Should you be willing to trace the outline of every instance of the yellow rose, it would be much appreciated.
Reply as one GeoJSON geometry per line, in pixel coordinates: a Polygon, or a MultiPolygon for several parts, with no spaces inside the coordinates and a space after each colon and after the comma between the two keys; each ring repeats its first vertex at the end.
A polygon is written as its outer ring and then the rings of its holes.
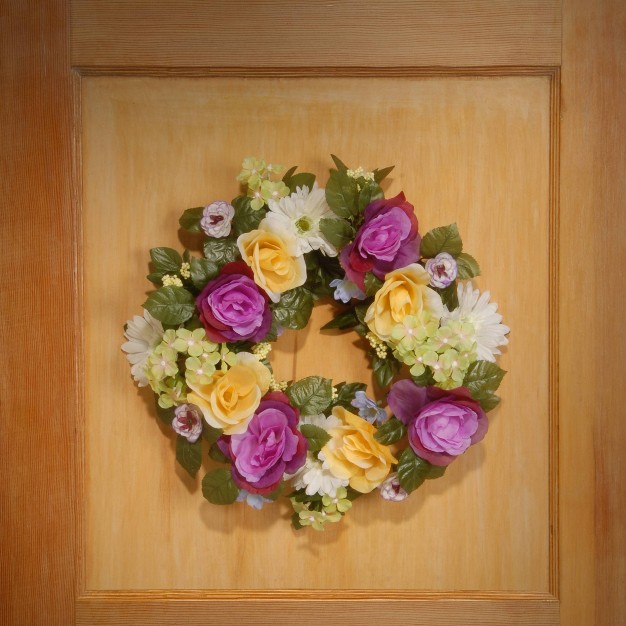
{"type": "Polygon", "coordinates": [[[332,439],[321,449],[332,474],[339,478],[347,480],[352,488],[362,493],[368,493],[381,484],[390,471],[392,463],[397,463],[397,459],[392,454],[389,447],[378,442],[374,437],[376,429],[373,425],[342,407],[334,407],[332,414],[343,422],[343,425],[327,430],[332,439]]]}
{"type": "Polygon", "coordinates": [[[281,293],[302,285],[307,278],[305,261],[303,255],[297,255],[297,242],[294,236],[286,232],[277,230],[264,219],[259,225],[259,229],[244,233],[238,237],[237,242],[242,258],[252,269],[256,283],[265,290],[273,302],[278,302],[281,293]]]}
{"type": "Polygon", "coordinates": [[[187,400],[200,408],[207,423],[213,427],[223,429],[226,435],[240,434],[246,431],[248,425],[263,396],[268,391],[271,377],[269,369],[250,353],[240,352],[238,356],[238,362],[225,372],[217,371],[209,384],[202,385],[187,383],[193,391],[187,394],[187,400]]]}
{"type": "Polygon", "coordinates": [[[374,301],[368,309],[364,319],[371,331],[384,341],[388,341],[394,326],[399,323],[408,315],[416,315],[424,310],[430,313],[439,320],[443,313],[443,305],[440,295],[428,286],[431,277],[421,265],[415,263],[406,267],[397,269],[387,274],[383,286],[377,291],[374,301]]]}

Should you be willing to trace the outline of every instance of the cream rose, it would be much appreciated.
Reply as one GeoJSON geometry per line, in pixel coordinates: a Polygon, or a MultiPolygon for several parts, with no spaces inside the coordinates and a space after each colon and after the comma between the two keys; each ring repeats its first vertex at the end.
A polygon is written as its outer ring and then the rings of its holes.
{"type": "Polygon", "coordinates": [[[273,302],[278,302],[281,293],[302,285],[307,278],[305,261],[303,255],[297,255],[297,239],[288,232],[277,229],[273,223],[263,220],[259,225],[259,229],[244,233],[238,237],[237,242],[242,258],[252,269],[255,282],[264,289],[273,302]]]}
{"type": "Polygon", "coordinates": [[[354,489],[362,493],[368,493],[382,483],[389,473],[392,463],[397,463],[397,459],[392,454],[389,447],[378,442],[374,437],[376,429],[373,425],[342,407],[338,406],[333,409],[332,415],[340,419],[343,424],[328,430],[331,440],[323,447],[321,451],[332,474],[338,478],[349,480],[349,485],[354,489]]]}
{"type": "Polygon", "coordinates": [[[238,356],[238,362],[225,372],[219,371],[215,373],[210,383],[205,385],[195,385],[188,382],[189,386],[193,391],[187,394],[188,402],[194,404],[200,408],[207,423],[213,427],[223,429],[225,435],[231,435],[244,433],[262,398],[268,392],[271,376],[269,369],[250,353],[240,352],[238,356]]]}
{"type": "Polygon", "coordinates": [[[384,341],[388,341],[394,326],[399,323],[408,315],[416,315],[424,310],[430,313],[439,320],[443,314],[443,305],[440,295],[428,286],[431,278],[427,271],[420,265],[416,263],[393,271],[385,275],[385,282],[375,295],[374,301],[368,309],[364,319],[371,331],[384,341]]]}

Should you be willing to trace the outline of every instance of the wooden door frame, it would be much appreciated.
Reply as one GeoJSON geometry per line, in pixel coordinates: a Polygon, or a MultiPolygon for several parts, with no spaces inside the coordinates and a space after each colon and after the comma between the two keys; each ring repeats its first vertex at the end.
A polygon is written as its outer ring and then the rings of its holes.
{"type": "MultiPolygon", "coordinates": [[[[2,127],[3,249],[2,342],[8,348],[4,364],[12,374],[2,377],[2,458],[5,480],[2,508],[2,615],[12,624],[74,624],[78,598],[79,617],[93,623],[108,623],[109,610],[121,610],[131,623],[150,623],[154,616],[203,624],[196,610],[204,598],[211,598],[212,616],[231,617],[237,594],[131,593],[92,596],[81,588],[81,492],[82,477],[80,371],[75,357],[80,339],[80,194],[78,162],[80,72],[71,66],[69,4],[63,0],[48,3],[12,1],[2,7],[2,76],[3,99],[0,105],[2,127]],[[71,250],[58,246],[73,241],[71,250]]],[[[626,112],[615,87],[626,80],[623,33],[626,12],[617,0],[592,3],[574,0],[564,3],[561,72],[561,147],[552,166],[561,173],[559,259],[552,259],[559,268],[560,315],[557,328],[561,341],[551,346],[559,355],[559,463],[558,527],[551,529],[560,549],[553,595],[530,594],[522,604],[503,594],[420,594],[388,593],[374,599],[364,594],[298,594],[303,624],[341,614],[376,623],[390,617],[409,623],[426,623],[445,614],[451,623],[468,623],[468,610],[477,624],[491,623],[505,612],[514,624],[543,613],[560,601],[562,624],[615,624],[626,621],[626,607],[623,599],[626,497],[620,483],[626,462],[619,452],[626,433],[619,402],[618,372],[602,371],[603,362],[616,363],[626,344],[616,293],[605,285],[619,285],[624,254],[620,241],[624,228],[625,181],[625,130],[614,123],[626,112]]],[[[260,622],[260,610],[274,622],[295,600],[268,592],[248,601],[238,600],[236,619],[260,622]]],[[[520,71],[505,63],[482,71],[498,74],[520,71]]],[[[459,70],[439,67],[431,70],[438,75],[459,70]]],[[[178,69],[178,74],[199,74],[197,69],[178,69]]],[[[170,72],[144,67],[141,74],[170,72]]],[[[558,67],[544,69],[558,78],[558,67]]],[[[105,67],[104,73],[125,71],[105,67]]],[[[266,71],[286,75],[285,69],[266,71]]]]}

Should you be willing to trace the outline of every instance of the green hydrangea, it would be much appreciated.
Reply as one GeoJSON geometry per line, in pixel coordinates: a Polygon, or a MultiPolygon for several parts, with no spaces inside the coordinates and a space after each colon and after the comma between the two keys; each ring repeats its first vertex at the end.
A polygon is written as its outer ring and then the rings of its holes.
{"type": "Polygon", "coordinates": [[[192,331],[184,328],[179,328],[176,332],[176,338],[173,343],[173,348],[183,354],[187,354],[192,357],[199,357],[204,353],[210,353],[215,352],[218,348],[218,344],[212,342],[208,340],[204,328],[198,328],[192,331]]]}
{"type": "Polygon", "coordinates": [[[325,530],[325,525],[328,523],[335,523],[341,520],[342,516],[340,512],[327,512],[324,510],[320,511],[309,509],[307,505],[303,503],[299,503],[292,500],[292,503],[295,511],[298,515],[300,526],[311,526],[314,530],[321,531],[325,530]]]}
{"type": "Polygon", "coordinates": [[[328,514],[333,514],[338,512],[343,514],[352,507],[352,502],[347,497],[347,489],[344,487],[339,487],[336,491],[335,498],[325,494],[322,498],[323,510],[328,514]]]}

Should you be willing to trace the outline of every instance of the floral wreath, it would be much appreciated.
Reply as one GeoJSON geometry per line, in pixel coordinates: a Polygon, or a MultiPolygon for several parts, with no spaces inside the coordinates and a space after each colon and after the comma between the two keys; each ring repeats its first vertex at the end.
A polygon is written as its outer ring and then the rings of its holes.
{"type": "Polygon", "coordinates": [[[179,221],[183,229],[203,236],[203,257],[161,246],[150,250],[153,271],[147,277],[157,287],[143,304],[144,312],[126,323],[123,348],[138,386],[150,386],[157,398],[157,413],[177,434],[176,459],[192,477],[200,470],[205,445],[211,459],[226,466],[206,472],[202,480],[202,493],[210,503],[222,505],[245,501],[256,510],[284,495],[293,503],[292,527],[323,530],[326,524],[340,521],[358,496],[377,490],[386,501],[402,501],[426,480],[441,477],[448,465],[485,436],[488,425],[486,413],[500,402],[495,393],[505,373],[494,361],[509,332],[488,292],[481,293],[467,281],[480,273],[476,260],[464,251],[456,224],[435,228],[421,238],[413,206],[401,194],[386,200],[379,183],[394,169],[352,170],[336,157],[325,189],[319,188],[314,175],[283,167],[247,156],[237,177],[245,191],[231,202],[220,201],[185,211],[179,221]],[[377,385],[385,392],[388,411],[366,394],[363,382],[337,383],[318,375],[291,382],[275,380],[268,357],[272,344],[285,328],[302,329],[307,325],[315,300],[329,296],[342,303],[333,320],[321,329],[355,330],[365,341],[377,385]]]}

